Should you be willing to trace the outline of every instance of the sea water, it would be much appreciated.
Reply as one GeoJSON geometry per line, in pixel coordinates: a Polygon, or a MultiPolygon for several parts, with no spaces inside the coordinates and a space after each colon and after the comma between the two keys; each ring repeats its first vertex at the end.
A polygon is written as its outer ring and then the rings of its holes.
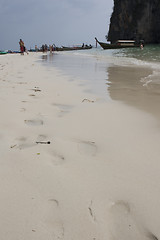
{"type": "Polygon", "coordinates": [[[149,83],[154,82],[152,83],[160,84],[160,45],[159,44],[155,45],[146,45],[142,50],[139,48],[132,48],[116,49],[104,50],[100,48],[94,48],[89,51],[89,52],[85,51],[77,53],[76,52],[73,54],[91,56],[104,63],[104,62],[109,64],[110,65],[114,64],[113,65],[129,67],[133,66],[138,67],[150,68],[154,71],[153,72],[152,76],[149,76],[149,83]]]}
{"type": "Polygon", "coordinates": [[[138,48],[114,49],[104,50],[100,47],[87,50],[72,51],[55,53],[51,57],[51,55],[47,57],[47,62],[51,64],[52,63],[57,67],[61,68],[61,70],[71,75],[80,75],[80,77],[90,78],[93,78],[92,74],[94,71],[94,76],[97,70],[106,71],[106,68],[111,65],[124,66],[147,67],[145,68],[151,67],[154,73],[153,72],[152,78],[150,75],[150,80],[154,82],[154,78],[155,76],[156,83],[160,85],[160,78],[158,82],[157,76],[158,76],[160,72],[160,45],[158,44],[156,45],[147,45],[142,49],[138,48]],[[90,67],[94,67],[91,72],[90,67]]]}
{"type": "Polygon", "coordinates": [[[105,99],[120,101],[126,104],[128,104],[142,110],[153,114],[160,119],[160,113],[158,104],[160,101],[160,45],[146,45],[142,50],[139,48],[114,49],[108,50],[104,50],[100,47],[87,50],[72,51],[66,52],[60,52],[41,56],[47,66],[54,66],[60,69],[62,73],[69,76],[71,81],[77,81],[85,90],[87,96],[87,92],[97,94],[105,99]]]}

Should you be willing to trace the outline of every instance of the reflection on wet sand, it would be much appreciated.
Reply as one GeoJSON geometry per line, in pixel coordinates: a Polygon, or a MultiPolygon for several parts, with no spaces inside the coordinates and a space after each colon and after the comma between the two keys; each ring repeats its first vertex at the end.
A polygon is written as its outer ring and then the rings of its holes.
{"type": "Polygon", "coordinates": [[[153,82],[147,83],[149,84],[144,84],[143,79],[152,74],[152,70],[151,69],[136,67],[130,67],[112,66],[107,69],[108,79],[109,83],[107,84],[108,86],[108,91],[110,95],[111,99],[121,101],[127,104],[152,114],[159,120],[160,120],[160,115],[159,106],[158,104],[160,100],[160,84],[157,84],[153,82]]]}
{"type": "Polygon", "coordinates": [[[52,62],[54,57],[54,53],[49,53],[51,54],[45,54],[41,56],[41,58],[43,61],[47,61],[52,62]]]}

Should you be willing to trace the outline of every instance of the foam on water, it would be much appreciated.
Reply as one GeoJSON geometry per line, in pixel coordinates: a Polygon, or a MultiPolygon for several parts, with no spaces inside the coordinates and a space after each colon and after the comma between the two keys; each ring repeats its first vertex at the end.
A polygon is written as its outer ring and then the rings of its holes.
{"type": "Polygon", "coordinates": [[[158,45],[148,45],[150,46],[145,46],[143,50],[139,48],[119,49],[115,49],[103,50],[103,49],[99,47],[97,48],[93,48],[89,50],[72,51],[66,52],[61,52],[58,54],[63,55],[66,57],[71,55],[76,57],[76,56],[84,59],[84,57],[90,59],[91,59],[99,64],[110,66],[115,65],[119,66],[132,67],[149,68],[153,70],[153,73],[149,76],[145,76],[147,77],[140,80],[140,81],[144,82],[144,87],[146,83],[147,84],[151,83],[160,84],[160,77],[159,79],[160,73],[160,46],[158,45]]]}
{"type": "MultiPolygon", "coordinates": [[[[72,71],[73,73],[74,67],[77,72],[78,68],[78,64],[80,63],[83,67],[83,71],[81,71],[81,74],[86,71],[85,75],[88,72],[87,78],[92,71],[93,73],[92,69],[89,70],[90,67],[89,62],[87,67],[84,66],[88,64],[86,59],[85,61],[86,58],[90,59],[90,64],[92,61],[92,65],[97,64],[102,66],[100,67],[104,69],[108,66],[115,66],[145,68],[150,69],[154,72],[153,73],[146,77],[139,80],[143,83],[144,81],[144,87],[148,86],[150,84],[160,84],[160,46],[158,45],[151,45],[149,46],[145,46],[143,50],[139,48],[119,49],[114,49],[104,50],[99,47],[88,50],[70,51],[57,53],[60,55],[64,55],[66,59],[62,63],[61,61],[61,66],[65,67],[65,71],[71,68],[69,65],[71,62],[66,61],[67,57],[73,56],[75,57],[79,57],[79,63],[77,62],[77,67],[75,61],[72,62],[72,71]],[[80,61],[80,59],[83,59],[83,65],[80,61]],[[66,62],[68,62],[68,66],[67,63],[66,62]],[[87,69],[88,66],[88,70],[87,69]]],[[[55,62],[57,65],[57,58],[55,62]]],[[[105,72],[107,72],[106,69],[105,72]]]]}
{"type": "Polygon", "coordinates": [[[150,68],[154,71],[153,72],[152,74],[140,80],[142,82],[144,82],[144,86],[148,85],[150,83],[160,84],[160,46],[158,45],[150,45],[152,46],[147,46],[142,50],[138,48],[128,49],[122,49],[104,50],[100,48],[94,48],[89,51],[80,51],[72,53],[71,54],[82,56],[90,57],[95,58],[99,61],[105,62],[110,65],[113,65],[129,67],[137,67],[150,68]]]}
{"type": "Polygon", "coordinates": [[[153,51],[152,53],[152,49],[150,49],[150,54],[148,49],[146,54],[145,55],[145,50],[137,49],[121,49],[105,50],[97,48],[98,49],[94,48],[93,49],[85,51],[70,52],[70,54],[79,55],[79,56],[94,57],[100,60],[105,61],[111,64],[115,64],[121,66],[125,66],[129,65],[130,66],[134,64],[134,65],[149,66],[151,67],[151,65],[155,68],[159,68],[160,70],[159,62],[160,64],[160,56],[159,58],[160,53],[158,51],[157,55],[154,55],[153,51]]]}
{"type": "Polygon", "coordinates": [[[73,81],[77,84],[82,87],[86,94],[89,93],[97,94],[103,99],[120,101],[124,103],[135,107],[139,109],[153,114],[160,120],[160,115],[158,105],[160,93],[160,58],[158,55],[160,52],[160,47],[153,47],[149,46],[141,50],[140,48],[124,49],[104,50],[100,48],[94,48],[90,50],[71,51],[54,53],[53,56],[49,54],[42,58],[44,62],[49,67],[53,66],[59,69],[62,74],[69,76],[70,81],[73,81]]]}

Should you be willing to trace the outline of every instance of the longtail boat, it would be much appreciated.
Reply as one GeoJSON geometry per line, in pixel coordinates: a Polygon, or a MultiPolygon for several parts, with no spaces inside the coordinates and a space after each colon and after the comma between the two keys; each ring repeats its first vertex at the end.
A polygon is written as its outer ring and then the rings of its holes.
{"type": "Polygon", "coordinates": [[[115,44],[111,44],[102,42],[99,42],[97,38],[95,38],[96,42],[104,49],[114,49],[125,48],[129,48],[140,47],[142,43],[140,44],[136,44],[134,40],[118,40],[115,44]]]}
{"type": "Polygon", "coordinates": [[[87,45],[83,46],[80,47],[78,46],[72,47],[66,47],[64,46],[60,47],[56,47],[55,50],[58,51],[66,51],[79,50],[85,50],[93,48],[92,47],[90,44],[89,46],[87,45]]]}

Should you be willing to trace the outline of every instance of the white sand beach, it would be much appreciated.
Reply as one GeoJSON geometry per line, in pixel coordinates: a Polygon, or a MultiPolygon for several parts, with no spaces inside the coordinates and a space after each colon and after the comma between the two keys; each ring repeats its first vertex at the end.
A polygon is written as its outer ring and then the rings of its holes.
{"type": "MultiPolygon", "coordinates": [[[[155,116],[136,107],[127,105],[120,101],[113,100],[111,101],[85,90],[85,85],[80,86],[80,82],[70,81],[69,76],[63,74],[56,67],[48,68],[42,65],[38,59],[41,53],[32,53],[22,56],[18,54],[0,56],[0,107],[1,111],[0,124],[1,128],[0,137],[0,240],[136,240],[160,239],[159,221],[160,217],[159,207],[160,197],[160,150],[159,146],[160,138],[160,129],[158,120],[155,116]]],[[[113,77],[118,78],[114,71],[113,77]]]]}

